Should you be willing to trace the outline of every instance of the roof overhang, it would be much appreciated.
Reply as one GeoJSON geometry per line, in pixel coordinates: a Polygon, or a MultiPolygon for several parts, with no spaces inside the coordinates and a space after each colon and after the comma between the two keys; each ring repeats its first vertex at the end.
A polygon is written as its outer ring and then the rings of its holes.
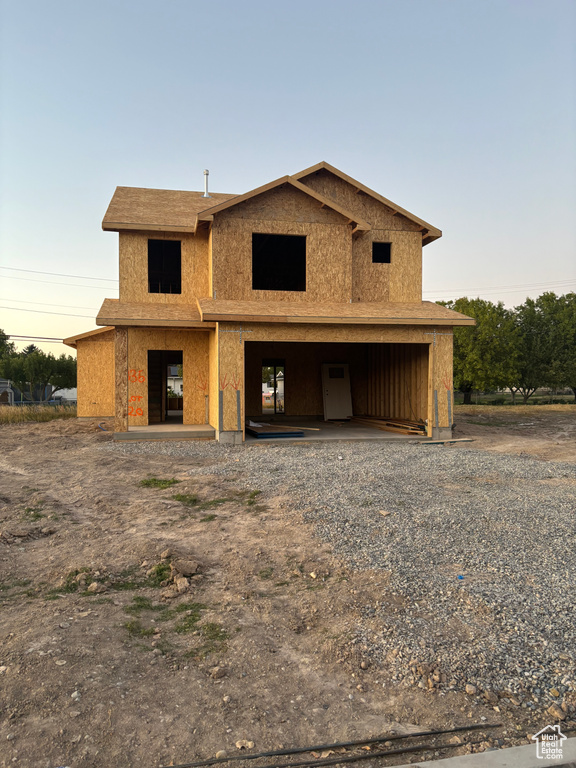
{"type": "Polygon", "coordinates": [[[197,306],[179,303],[131,303],[121,302],[117,299],[105,299],[96,319],[96,325],[115,326],[140,326],[170,328],[195,328],[208,329],[216,326],[212,323],[202,322],[197,306]]]}
{"type": "Polygon", "coordinates": [[[419,226],[422,232],[422,243],[425,245],[441,237],[442,231],[425,221],[361,183],[341,171],[333,166],[323,161],[302,171],[292,175],[293,179],[300,180],[318,171],[325,170],[350,184],[359,193],[365,194],[380,202],[392,211],[393,215],[401,215],[419,226]]]}
{"type": "Polygon", "coordinates": [[[114,330],[114,327],[108,326],[107,327],[95,329],[91,331],[69,337],[63,340],[63,343],[73,348],[77,348],[77,342],[81,340],[96,337],[106,333],[114,330]]]}
{"type": "Polygon", "coordinates": [[[369,223],[360,218],[355,214],[342,207],[332,200],[320,194],[303,184],[293,177],[285,176],[274,181],[224,202],[197,214],[195,230],[201,222],[213,222],[214,215],[240,204],[260,195],[285,185],[289,185],[317,201],[320,207],[327,207],[342,215],[347,220],[349,224],[354,225],[353,232],[368,231],[372,228],[369,223]]]}
{"type": "Polygon", "coordinates": [[[199,312],[202,321],[216,321],[271,323],[386,325],[467,326],[475,325],[474,319],[432,302],[397,303],[393,302],[380,304],[372,303],[357,303],[327,304],[299,302],[283,302],[229,301],[204,298],[197,300],[199,312]]]}

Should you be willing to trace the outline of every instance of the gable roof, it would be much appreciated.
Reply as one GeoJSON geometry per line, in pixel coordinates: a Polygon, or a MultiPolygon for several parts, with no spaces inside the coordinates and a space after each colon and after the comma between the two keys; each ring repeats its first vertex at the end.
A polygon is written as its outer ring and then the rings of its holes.
{"type": "Polygon", "coordinates": [[[100,335],[115,330],[113,326],[109,326],[105,327],[96,329],[69,337],[64,339],[63,343],[71,347],[76,348],[78,341],[84,339],[91,337],[100,335]]]}
{"type": "Polygon", "coordinates": [[[333,200],[322,195],[303,184],[293,177],[287,175],[273,181],[248,192],[222,202],[197,214],[197,222],[204,221],[212,221],[214,215],[267,192],[285,185],[289,185],[319,202],[322,207],[326,206],[340,214],[350,222],[356,225],[353,231],[367,231],[371,229],[369,224],[355,214],[342,207],[333,200]]]}
{"type": "Polygon", "coordinates": [[[321,170],[325,170],[343,180],[347,182],[356,189],[357,192],[361,192],[375,199],[393,211],[393,213],[401,215],[420,226],[422,230],[423,240],[423,246],[441,237],[443,233],[437,228],[423,220],[389,200],[373,190],[324,161],[317,164],[292,175],[292,179],[301,180],[321,170]]]}
{"type": "Polygon", "coordinates": [[[106,231],[132,230],[194,232],[197,214],[205,209],[218,204],[237,196],[226,193],[214,193],[208,198],[204,198],[203,192],[125,187],[117,187],[103,219],[102,228],[106,231]]]}

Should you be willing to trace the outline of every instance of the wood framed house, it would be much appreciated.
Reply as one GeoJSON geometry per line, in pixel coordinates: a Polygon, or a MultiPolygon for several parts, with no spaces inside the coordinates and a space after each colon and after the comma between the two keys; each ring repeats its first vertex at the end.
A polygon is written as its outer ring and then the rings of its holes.
{"type": "Polygon", "coordinates": [[[245,420],[262,418],[262,367],[282,371],[284,416],[308,418],[326,415],[327,376],[335,365],[347,369],[349,402],[340,416],[381,416],[425,421],[429,437],[451,437],[452,405],[452,327],[475,324],[472,319],[431,302],[422,301],[422,247],[441,237],[441,231],[324,162],[241,195],[118,187],[103,220],[103,230],[119,233],[119,299],[105,299],[95,322],[103,328],[65,340],[78,351],[78,412],[80,417],[115,417],[115,432],[162,423],[166,419],[165,384],[167,365],[183,365],[183,425],[194,425],[223,442],[243,442],[245,420]]]}

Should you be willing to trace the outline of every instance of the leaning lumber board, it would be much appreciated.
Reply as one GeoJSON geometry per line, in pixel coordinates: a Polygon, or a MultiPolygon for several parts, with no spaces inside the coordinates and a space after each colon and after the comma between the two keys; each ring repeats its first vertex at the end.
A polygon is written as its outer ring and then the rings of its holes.
{"type": "Polygon", "coordinates": [[[471,438],[449,438],[447,439],[440,440],[424,441],[420,444],[425,445],[432,445],[448,443],[463,442],[472,442],[475,440],[471,438]]]}

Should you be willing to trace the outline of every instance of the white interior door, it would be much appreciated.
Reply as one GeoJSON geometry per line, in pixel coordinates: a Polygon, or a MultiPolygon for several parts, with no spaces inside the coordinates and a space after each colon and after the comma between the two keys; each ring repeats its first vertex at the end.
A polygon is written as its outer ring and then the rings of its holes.
{"type": "Polygon", "coordinates": [[[322,364],[322,371],[323,396],[324,410],[324,420],[339,419],[345,419],[353,417],[349,372],[349,368],[348,364],[322,364]]]}

